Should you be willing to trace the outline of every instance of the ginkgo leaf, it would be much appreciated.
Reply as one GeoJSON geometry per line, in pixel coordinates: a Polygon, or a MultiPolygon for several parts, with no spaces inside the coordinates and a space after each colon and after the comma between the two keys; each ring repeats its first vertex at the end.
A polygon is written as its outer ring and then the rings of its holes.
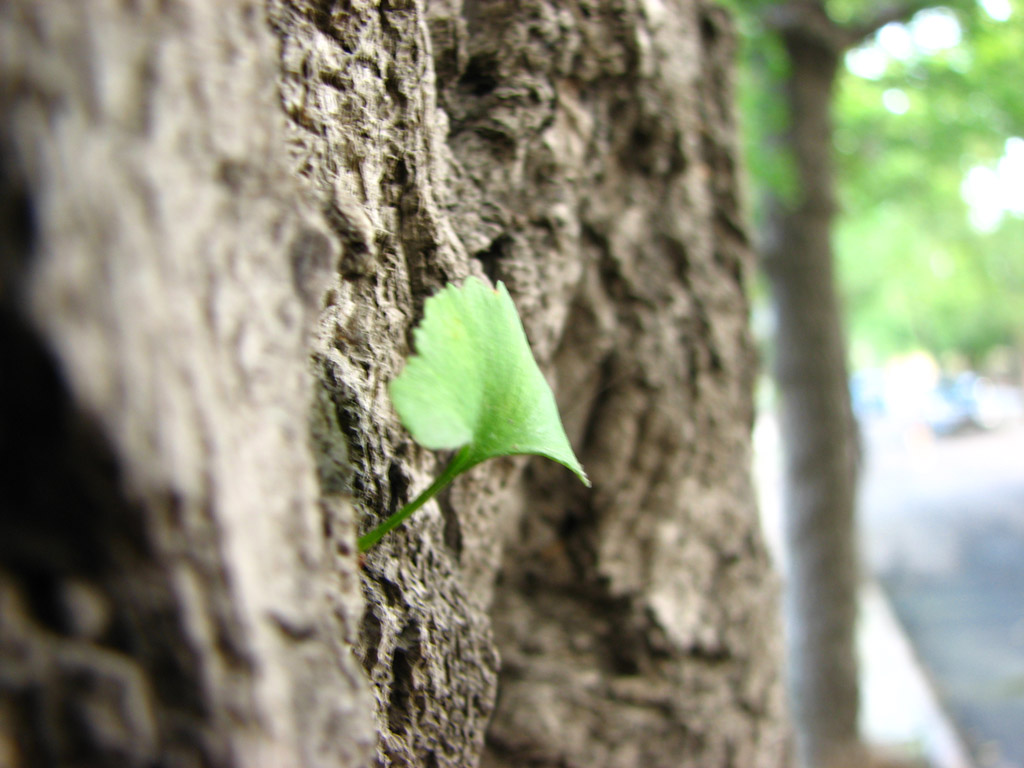
{"type": "Polygon", "coordinates": [[[470,277],[461,288],[450,284],[426,302],[423,320],[413,333],[417,354],[409,360],[403,372],[390,385],[391,398],[404,425],[419,443],[431,449],[451,449],[467,446],[463,462],[466,468],[489,458],[515,454],[537,454],[555,460],[575,472],[586,485],[590,484],[565,435],[552,391],[534,359],[515,306],[503,282],[492,290],[479,279],[470,277]]]}
{"type": "Polygon", "coordinates": [[[460,288],[450,284],[425,302],[423,321],[414,331],[416,353],[390,385],[391,398],[402,422],[417,442],[430,449],[460,449],[438,479],[416,499],[358,541],[360,550],[365,552],[460,473],[491,457],[532,453],[549,458],[571,469],[587,487],[591,484],[570,445],[559,416],[554,396],[534,359],[517,312],[505,286],[500,281],[495,290],[472,276],[460,288]]]}

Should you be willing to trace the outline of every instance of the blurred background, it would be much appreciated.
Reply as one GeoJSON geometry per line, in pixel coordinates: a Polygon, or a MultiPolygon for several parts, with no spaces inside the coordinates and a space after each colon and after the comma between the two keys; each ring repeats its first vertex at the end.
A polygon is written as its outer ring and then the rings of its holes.
{"type": "MultiPolygon", "coordinates": [[[[954,405],[947,402],[949,383],[940,377],[929,389],[922,380],[915,403],[877,399],[859,417],[864,441],[857,533],[862,564],[857,639],[860,668],[860,726],[865,741],[886,754],[908,758],[936,768],[1009,768],[1024,765],[1024,427],[1019,386],[993,384],[971,372],[957,378],[998,394],[1000,420],[978,419],[959,395],[954,405]]],[[[785,572],[780,480],[780,445],[774,411],[763,409],[756,430],[757,471],[765,530],[781,571],[785,572]]],[[[904,394],[899,372],[892,385],[904,394]]]]}
{"type": "MultiPolygon", "coordinates": [[[[830,96],[832,179],[836,205],[831,227],[835,282],[845,335],[848,385],[859,445],[855,532],[859,566],[856,637],[860,687],[860,734],[875,752],[934,767],[1024,768],[1024,221],[1024,8],[1019,0],[887,4],[866,0],[781,3],[731,2],[743,35],[744,72],[740,84],[751,212],[763,239],[772,229],[772,200],[798,201],[805,179],[793,158],[796,117],[784,96],[798,74],[782,12],[819,12],[837,29],[850,29],[863,18],[880,20],[843,52],[830,96]]],[[[785,449],[776,417],[781,394],[767,374],[762,384],[755,447],[765,529],[785,579],[787,572],[783,496],[785,449]]],[[[778,305],[767,282],[755,288],[753,322],[769,368],[778,351],[778,305]]]]}

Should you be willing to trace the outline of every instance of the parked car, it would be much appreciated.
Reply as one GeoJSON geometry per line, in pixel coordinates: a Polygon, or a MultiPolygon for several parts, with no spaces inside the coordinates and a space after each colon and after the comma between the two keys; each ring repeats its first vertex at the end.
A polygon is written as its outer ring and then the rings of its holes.
{"type": "Polygon", "coordinates": [[[969,429],[994,429],[1024,415],[1024,401],[1018,388],[997,384],[972,372],[965,372],[953,378],[943,377],[929,394],[924,407],[925,420],[935,435],[943,436],[949,435],[969,429]]]}

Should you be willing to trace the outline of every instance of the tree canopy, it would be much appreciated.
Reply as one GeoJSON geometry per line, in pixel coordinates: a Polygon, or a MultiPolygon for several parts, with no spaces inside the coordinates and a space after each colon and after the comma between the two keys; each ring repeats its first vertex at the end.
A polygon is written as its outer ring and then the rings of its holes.
{"type": "MultiPolygon", "coordinates": [[[[854,366],[874,364],[894,354],[923,348],[940,357],[955,353],[977,362],[998,345],[1024,346],[1024,103],[1018,88],[1024,77],[1024,4],[1019,0],[970,0],[923,7],[905,23],[889,22],[847,54],[834,105],[835,139],[839,209],[834,238],[840,289],[845,304],[854,366]]],[[[787,128],[778,85],[785,73],[785,60],[762,20],[778,3],[733,2],[746,38],[746,69],[741,87],[747,163],[752,177],[755,217],[760,217],[757,189],[767,188],[786,197],[797,193],[788,158],[778,152],[776,137],[787,128]]],[[[829,0],[825,5],[831,18],[852,25],[881,11],[874,0],[829,0]]]]}
{"type": "Polygon", "coordinates": [[[909,24],[884,27],[867,44],[849,54],[836,105],[836,138],[841,206],[835,240],[841,285],[846,301],[855,360],[860,363],[913,348],[924,348],[940,356],[956,352],[976,361],[995,346],[1020,343],[1024,319],[1024,138],[1024,103],[1017,88],[1024,74],[1024,25],[1019,24],[1022,9],[990,2],[980,13],[957,13],[943,6],[919,12],[909,24]]]}

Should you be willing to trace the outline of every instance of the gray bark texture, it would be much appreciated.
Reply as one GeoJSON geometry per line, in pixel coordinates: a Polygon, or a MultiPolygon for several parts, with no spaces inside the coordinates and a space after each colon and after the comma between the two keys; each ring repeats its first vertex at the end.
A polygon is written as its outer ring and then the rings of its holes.
{"type": "Polygon", "coordinates": [[[99,0],[12,0],[0,6],[0,325],[3,342],[0,419],[0,765],[139,766],[782,766],[787,759],[773,575],[760,538],[749,475],[754,363],[743,287],[752,262],[738,208],[731,88],[732,31],[722,12],[699,0],[660,2],[238,0],[110,3],[99,0]],[[354,539],[430,483],[445,459],[415,445],[387,399],[428,295],[471,274],[507,283],[538,359],[556,391],[570,437],[595,485],[588,491],[565,469],[538,459],[496,460],[475,469],[360,560],[354,539]]]}

